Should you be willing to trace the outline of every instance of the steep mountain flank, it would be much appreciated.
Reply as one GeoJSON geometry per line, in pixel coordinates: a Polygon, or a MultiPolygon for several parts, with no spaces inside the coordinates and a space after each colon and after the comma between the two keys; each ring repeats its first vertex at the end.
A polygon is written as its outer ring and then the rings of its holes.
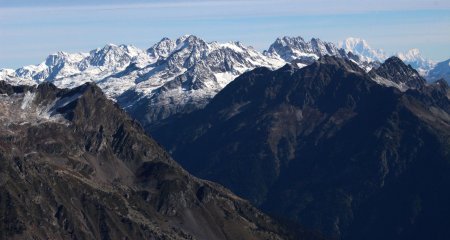
{"type": "Polygon", "coordinates": [[[0,202],[0,238],[17,239],[286,239],[293,238],[318,239],[299,229],[298,236],[288,234],[286,230],[261,212],[220,185],[193,177],[172,160],[170,156],[115,104],[108,99],[96,85],[88,84],[69,90],[62,90],[47,82],[36,87],[13,86],[0,82],[0,202]]]}
{"type": "Polygon", "coordinates": [[[377,75],[392,83],[416,86],[402,91],[397,88],[377,84],[372,73],[368,74],[351,61],[340,58],[326,56],[301,70],[287,65],[275,72],[263,67],[243,74],[225,88],[202,110],[167,120],[164,124],[152,130],[154,137],[165,146],[184,167],[198,176],[224,184],[235,192],[273,214],[294,220],[308,227],[320,230],[330,236],[340,239],[445,239],[449,237],[450,168],[450,115],[449,86],[443,81],[429,85],[425,84],[417,73],[396,58],[390,59],[394,64],[387,63],[376,71],[377,75]]]}

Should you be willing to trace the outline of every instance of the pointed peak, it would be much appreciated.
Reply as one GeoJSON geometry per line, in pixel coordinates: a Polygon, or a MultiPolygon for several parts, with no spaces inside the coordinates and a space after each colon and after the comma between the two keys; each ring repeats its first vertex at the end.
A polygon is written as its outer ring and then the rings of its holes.
{"type": "Polygon", "coordinates": [[[161,58],[159,57],[165,58],[174,50],[176,46],[176,42],[167,37],[165,37],[148,49],[147,48],[147,53],[150,57],[157,58],[161,58]]]}
{"type": "Polygon", "coordinates": [[[59,63],[68,57],[71,54],[61,51],[57,51],[59,52],[51,54],[46,58],[45,63],[45,65],[49,66],[53,66],[59,63]]]}
{"type": "Polygon", "coordinates": [[[392,56],[385,60],[385,61],[382,65],[398,64],[400,64],[406,66],[407,66],[399,57],[395,56],[392,56]]]}
{"type": "Polygon", "coordinates": [[[423,58],[419,49],[415,48],[414,48],[404,52],[399,52],[395,55],[397,56],[404,61],[410,61],[418,59],[423,59],[423,58]]]}
{"type": "Polygon", "coordinates": [[[175,42],[171,39],[167,37],[163,37],[163,38],[153,45],[153,47],[155,47],[163,45],[167,45],[175,42]]]}
{"type": "Polygon", "coordinates": [[[152,46],[150,49],[152,48],[156,48],[164,46],[174,45],[175,43],[174,41],[167,37],[165,37],[163,38],[152,46]]]}
{"type": "Polygon", "coordinates": [[[116,48],[120,47],[118,45],[111,43],[109,43],[105,45],[102,49],[107,49],[116,48]]]}
{"type": "Polygon", "coordinates": [[[97,93],[101,93],[103,96],[103,92],[99,86],[94,82],[88,81],[78,87],[74,88],[73,91],[83,93],[88,92],[97,93]]]}
{"type": "Polygon", "coordinates": [[[49,55],[60,56],[66,56],[70,54],[68,53],[63,51],[59,51],[57,52],[49,55]]]}
{"type": "Polygon", "coordinates": [[[275,40],[274,45],[275,43],[277,44],[288,45],[292,45],[301,42],[305,42],[303,38],[299,36],[291,37],[293,36],[282,36],[284,37],[279,37],[275,40]]]}
{"type": "Polygon", "coordinates": [[[79,94],[83,94],[86,92],[98,92],[103,94],[101,89],[93,82],[86,82],[79,86],[74,88],[68,89],[60,89],[53,84],[53,83],[45,81],[45,82],[40,83],[36,88],[38,93],[40,93],[44,95],[52,94],[56,94],[56,92],[61,91],[65,92],[65,95],[72,95],[76,93],[79,94]]]}
{"type": "Polygon", "coordinates": [[[36,95],[37,93],[36,100],[38,102],[47,101],[51,101],[55,99],[56,97],[56,95],[59,90],[53,83],[49,82],[41,82],[36,88],[36,95]]]}
{"type": "Polygon", "coordinates": [[[419,75],[417,71],[398,57],[396,56],[391,56],[384,61],[377,70],[383,71],[384,70],[390,69],[390,71],[394,71],[403,72],[407,71],[409,73],[408,74],[412,75],[416,74],[419,75]]]}
{"type": "Polygon", "coordinates": [[[95,49],[90,51],[91,56],[93,54],[95,54],[101,52],[107,52],[113,49],[117,49],[119,47],[116,45],[111,43],[107,43],[109,44],[105,44],[103,47],[97,48],[95,49]]]}
{"type": "Polygon", "coordinates": [[[176,49],[190,48],[195,47],[207,47],[208,44],[202,39],[194,35],[184,35],[176,40],[176,49]]]}
{"type": "Polygon", "coordinates": [[[159,42],[167,41],[171,41],[171,39],[167,37],[163,37],[159,42]]]}
{"type": "Polygon", "coordinates": [[[240,41],[232,41],[231,43],[237,46],[244,47],[246,46],[240,41]]]}
{"type": "Polygon", "coordinates": [[[48,88],[55,89],[58,88],[51,82],[46,81],[41,83],[36,87],[39,89],[43,88],[42,89],[48,88]]]}
{"type": "Polygon", "coordinates": [[[194,35],[190,34],[187,34],[182,36],[176,40],[177,44],[179,44],[183,42],[188,42],[203,41],[202,39],[194,35]]]}
{"type": "Polygon", "coordinates": [[[392,56],[385,60],[385,62],[380,65],[380,67],[371,71],[372,75],[374,73],[380,77],[396,84],[400,90],[405,90],[410,88],[415,89],[421,88],[425,85],[426,81],[422,78],[416,70],[409,65],[405,64],[400,58],[396,56],[392,56]]]}
{"type": "Polygon", "coordinates": [[[50,54],[51,55],[48,55],[46,59],[53,58],[63,58],[69,56],[70,54],[66,52],[62,51],[58,51],[58,52],[50,54]]]}

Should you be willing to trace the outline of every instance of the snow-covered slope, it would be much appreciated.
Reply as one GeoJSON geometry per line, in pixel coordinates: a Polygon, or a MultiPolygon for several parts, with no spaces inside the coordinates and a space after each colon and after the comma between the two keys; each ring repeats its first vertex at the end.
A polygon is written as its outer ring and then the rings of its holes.
{"type": "Polygon", "coordinates": [[[286,36],[281,38],[277,38],[275,42],[270,46],[268,50],[263,53],[267,56],[277,57],[289,62],[290,62],[299,58],[304,58],[302,57],[317,59],[325,55],[339,55],[339,49],[335,47],[333,43],[324,42],[317,38],[313,38],[309,41],[305,41],[302,37],[288,37],[286,36]]]}
{"type": "MultiPolygon", "coordinates": [[[[193,35],[185,35],[175,40],[164,38],[146,50],[129,45],[117,45],[109,44],[101,48],[93,50],[87,53],[73,53],[59,52],[48,56],[46,60],[37,65],[26,66],[15,70],[5,69],[0,69],[0,79],[12,84],[32,85],[46,81],[54,83],[57,87],[66,88],[72,88],[81,85],[86,82],[94,82],[98,84],[109,98],[113,99],[143,123],[151,123],[179,113],[185,113],[202,107],[223,88],[235,78],[245,72],[258,67],[267,67],[271,69],[275,69],[289,63],[299,67],[303,67],[326,55],[335,56],[351,60],[367,71],[377,67],[386,57],[383,51],[372,49],[363,39],[349,38],[338,47],[333,43],[322,41],[316,38],[306,41],[300,37],[285,37],[279,38],[270,46],[268,50],[261,53],[239,42],[220,43],[216,42],[207,42],[193,35]]],[[[408,63],[416,61],[418,66],[428,61],[420,57],[417,51],[412,51],[399,57],[408,63]]]]}
{"type": "Polygon", "coordinates": [[[40,64],[23,67],[16,70],[8,69],[0,69],[0,79],[16,85],[20,84],[31,85],[47,81],[54,83],[57,87],[66,88],[72,88],[91,81],[96,82],[109,97],[117,101],[126,108],[131,108],[136,105],[148,104],[148,108],[159,113],[150,119],[160,119],[175,114],[201,107],[218,92],[236,77],[241,74],[256,67],[267,67],[273,69],[283,66],[286,62],[282,59],[263,55],[251,47],[245,46],[239,42],[232,42],[224,43],[212,42],[208,43],[194,35],[186,35],[174,40],[165,38],[146,50],[139,49],[133,46],[109,44],[102,48],[93,50],[88,53],[78,53],[72,54],[61,52],[48,56],[46,60],[40,64]]]}
{"type": "Polygon", "coordinates": [[[400,52],[396,54],[403,62],[410,65],[418,71],[420,75],[425,76],[427,75],[430,70],[434,67],[435,63],[432,61],[423,57],[420,52],[419,49],[412,49],[404,53],[400,52]]]}
{"type": "Polygon", "coordinates": [[[367,41],[359,38],[350,37],[338,43],[338,46],[345,50],[347,52],[351,52],[359,56],[363,61],[370,62],[378,61],[379,62],[383,62],[390,56],[396,56],[402,60],[405,63],[410,65],[419,72],[420,75],[426,77],[429,71],[434,67],[435,63],[432,61],[423,57],[418,49],[412,49],[404,53],[400,52],[393,54],[387,54],[381,49],[375,49],[370,46],[367,41]]]}
{"type": "Polygon", "coordinates": [[[330,42],[323,41],[317,38],[313,38],[309,41],[305,41],[302,37],[288,37],[286,36],[281,38],[277,38],[275,42],[271,45],[267,51],[264,51],[264,55],[275,58],[279,58],[287,62],[290,62],[294,64],[298,67],[303,67],[310,64],[321,57],[326,55],[339,57],[349,59],[358,64],[359,66],[367,71],[378,65],[378,63],[371,64],[373,63],[370,61],[366,61],[365,59],[358,55],[350,53],[330,42]]]}
{"type": "MultiPolygon", "coordinates": [[[[216,94],[236,77],[245,72],[257,67],[268,67],[274,70],[286,64],[283,60],[266,56],[253,49],[238,42],[221,43],[215,42],[208,43],[196,36],[188,35],[175,40],[165,38],[146,51],[152,59],[158,59],[155,63],[142,68],[135,68],[126,73],[126,78],[134,79],[135,85],[117,99],[130,112],[140,112],[137,117],[149,122],[166,118],[174,114],[188,112],[204,106],[216,94]]],[[[104,79],[105,82],[120,81],[123,76],[120,73],[119,77],[113,76],[104,79]]]]}
{"type": "MultiPolygon", "coordinates": [[[[133,46],[108,44],[102,48],[93,50],[88,53],[73,53],[59,52],[48,56],[45,61],[37,65],[31,65],[20,68],[16,70],[6,69],[0,70],[0,80],[5,80],[10,83],[15,84],[23,84],[28,85],[37,84],[46,81],[52,82],[57,86],[63,88],[72,88],[83,84],[90,81],[99,82],[104,78],[123,70],[132,63],[137,65],[144,66],[152,63],[152,59],[144,51],[133,46]]],[[[126,90],[131,83],[127,82],[122,82],[118,85],[113,82],[103,84],[112,89],[118,89],[114,92],[106,92],[109,96],[114,97],[126,90]]]]}
{"type": "Polygon", "coordinates": [[[347,52],[351,52],[360,56],[363,61],[372,62],[376,61],[381,62],[383,62],[387,57],[383,50],[379,49],[372,49],[367,42],[368,41],[358,38],[350,37],[338,43],[338,46],[343,49],[347,52]]]}

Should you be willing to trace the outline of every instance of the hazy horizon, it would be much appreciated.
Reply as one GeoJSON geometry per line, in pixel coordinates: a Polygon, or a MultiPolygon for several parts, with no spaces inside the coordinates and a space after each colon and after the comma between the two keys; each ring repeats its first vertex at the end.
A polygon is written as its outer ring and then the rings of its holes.
{"type": "Polygon", "coordinates": [[[449,59],[450,39],[450,1],[403,0],[391,1],[383,0],[375,2],[366,0],[361,1],[351,0],[341,2],[324,0],[314,2],[285,0],[275,1],[209,1],[201,0],[185,2],[172,0],[150,2],[135,0],[124,3],[120,1],[83,0],[71,3],[55,0],[34,1],[28,0],[19,0],[11,2],[0,0],[0,68],[16,68],[26,65],[41,63],[49,54],[59,51],[72,52],[85,52],[103,46],[108,43],[134,45],[140,48],[148,48],[165,36],[174,39],[185,34],[193,34],[207,41],[240,41],[261,51],[267,49],[278,36],[300,36],[308,40],[312,37],[335,43],[348,37],[357,37],[367,40],[370,46],[375,49],[380,48],[391,54],[417,48],[421,51],[424,57],[437,61],[449,59]]]}

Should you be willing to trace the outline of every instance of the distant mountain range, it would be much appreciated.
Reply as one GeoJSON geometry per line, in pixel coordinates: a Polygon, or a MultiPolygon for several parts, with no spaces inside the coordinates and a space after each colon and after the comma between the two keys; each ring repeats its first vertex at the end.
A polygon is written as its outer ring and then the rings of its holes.
{"type": "Polygon", "coordinates": [[[257,68],[238,77],[213,98],[205,108],[188,114],[169,118],[151,131],[151,135],[167,149],[178,162],[195,175],[221,183],[271,214],[294,220],[309,228],[315,229],[334,239],[356,240],[361,239],[393,239],[397,240],[450,239],[450,209],[448,204],[450,199],[450,88],[445,81],[427,84],[417,71],[396,57],[389,58],[379,67],[367,73],[352,61],[337,57],[324,56],[308,66],[300,69],[288,64],[275,71],[265,68],[257,68]]]}
{"type": "Polygon", "coordinates": [[[363,39],[350,37],[343,41],[338,43],[338,46],[348,52],[351,52],[360,56],[366,61],[371,62],[375,61],[382,62],[389,56],[382,50],[380,49],[372,49],[369,45],[366,40],[363,39]]]}
{"type": "Polygon", "coordinates": [[[434,68],[430,70],[427,76],[430,81],[436,81],[440,79],[445,79],[449,84],[450,82],[450,59],[436,64],[434,68]]]}
{"type": "MultiPolygon", "coordinates": [[[[349,51],[362,57],[363,61],[371,62],[375,61],[382,62],[387,59],[390,55],[385,53],[382,49],[372,49],[366,41],[362,39],[356,38],[347,38],[346,40],[339,43],[338,46],[342,48],[346,51],[349,51]]],[[[430,71],[435,67],[436,63],[430,60],[423,57],[418,49],[412,49],[404,53],[399,52],[392,55],[399,57],[403,62],[410,65],[418,71],[423,77],[427,78],[430,71]]]]}
{"type": "MultiPolygon", "coordinates": [[[[21,84],[30,85],[46,82],[51,82],[60,88],[72,88],[87,82],[95,82],[105,93],[110,98],[117,102],[127,111],[147,128],[172,115],[187,113],[205,106],[215,95],[235,78],[245,72],[258,67],[267,67],[271,69],[277,69],[289,62],[299,68],[305,67],[321,57],[327,55],[336,56],[353,61],[368,72],[386,59],[387,55],[382,50],[374,50],[362,39],[350,38],[338,45],[315,38],[307,41],[300,37],[279,37],[263,54],[239,42],[220,43],[216,42],[208,43],[193,35],[186,35],[174,40],[164,38],[153,46],[145,50],[128,45],[118,45],[109,44],[102,48],[93,50],[88,53],[77,53],[73,54],[61,52],[48,56],[42,64],[26,66],[15,70],[9,69],[0,69],[0,79],[15,85],[21,84]]],[[[436,80],[442,78],[448,79],[448,65],[438,63],[440,70],[432,71],[433,63],[422,58],[417,50],[413,50],[406,54],[397,54],[400,58],[415,67],[421,75],[430,73],[430,79],[436,80]]]]}
{"type": "Polygon", "coordinates": [[[389,56],[381,50],[372,49],[365,40],[350,38],[337,45],[314,38],[280,37],[263,53],[237,42],[206,42],[195,36],[187,35],[174,40],[164,38],[148,49],[113,44],[85,53],[72,54],[63,52],[50,55],[42,64],[0,71],[0,239],[293,239],[394,240],[450,239],[450,223],[450,106],[449,61],[435,63],[423,58],[417,49],[389,56]],[[210,180],[224,185],[249,202],[210,180]]]}

